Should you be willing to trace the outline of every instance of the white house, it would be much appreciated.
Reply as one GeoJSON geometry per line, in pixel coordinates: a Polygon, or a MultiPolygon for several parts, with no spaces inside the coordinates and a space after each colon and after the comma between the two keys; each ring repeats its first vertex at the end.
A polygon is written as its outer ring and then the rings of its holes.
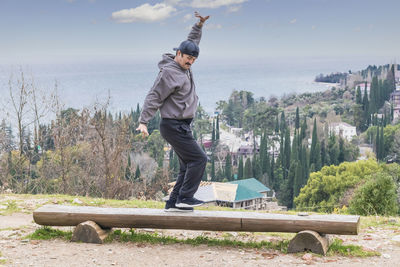
{"type": "Polygon", "coordinates": [[[340,123],[331,123],[329,126],[329,131],[335,133],[335,135],[341,136],[346,139],[346,140],[351,141],[353,137],[357,135],[356,131],[356,127],[343,122],[338,122],[340,123]]]}
{"type": "Polygon", "coordinates": [[[400,90],[395,90],[391,95],[391,102],[393,106],[393,118],[396,122],[400,117],[400,90]]]}

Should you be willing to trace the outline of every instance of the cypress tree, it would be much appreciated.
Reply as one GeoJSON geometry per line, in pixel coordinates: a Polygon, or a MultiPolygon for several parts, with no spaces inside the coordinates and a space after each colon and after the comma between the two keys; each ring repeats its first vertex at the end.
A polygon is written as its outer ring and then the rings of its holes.
{"type": "Polygon", "coordinates": [[[128,160],[127,165],[125,171],[125,179],[127,180],[131,180],[132,176],[131,171],[131,159],[129,154],[128,156],[128,160]]]}
{"type": "Polygon", "coordinates": [[[212,154],[211,165],[211,180],[214,181],[215,181],[216,176],[215,169],[215,159],[214,154],[212,154]]]}
{"type": "Polygon", "coordinates": [[[243,179],[244,175],[243,159],[242,155],[239,160],[238,173],[238,179],[240,179],[238,180],[243,179]]]}
{"type": "Polygon", "coordinates": [[[219,115],[217,115],[216,126],[216,139],[217,141],[220,140],[220,136],[219,123],[219,115]]]}
{"type": "Polygon", "coordinates": [[[285,114],[283,110],[281,114],[280,127],[280,132],[283,133],[285,132],[287,127],[286,124],[285,114]]]}
{"type": "Polygon", "coordinates": [[[338,162],[339,164],[345,161],[344,140],[342,137],[339,137],[339,149],[338,162]]]}
{"type": "Polygon", "coordinates": [[[262,174],[262,170],[261,163],[259,157],[254,157],[252,162],[253,166],[253,174],[254,178],[259,179],[257,180],[261,180],[262,174]]]}
{"type": "Polygon", "coordinates": [[[291,131],[287,130],[285,136],[285,144],[284,151],[285,165],[283,165],[284,171],[284,178],[286,178],[288,174],[288,172],[290,168],[290,160],[291,154],[290,137],[290,132],[291,131]]]}
{"type": "Polygon", "coordinates": [[[360,86],[358,86],[356,92],[356,104],[360,104],[361,106],[362,102],[362,97],[361,90],[360,86]]]}
{"type": "Polygon", "coordinates": [[[302,186],[303,180],[304,180],[302,176],[303,175],[303,171],[302,167],[303,167],[301,163],[297,161],[296,164],[296,168],[293,185],[293,197],[297,197],[300,191],[300,189],[302,186]]]}
{"type": "Polygon", "coordinates": [[[298,146],[298,142],[297,138],[298,139],[296,131],[294,133],[293,141],[292,139],[291,156],[291,162],[293,162],[299,159],[299,151],[298,146]]]}
{"type": "Polygon", "coordinates": [[[260,153],[259,151],[261,165],[262,167],[262,173],[265,173],[266,171],[266,165],[265,163],[267,151],[266,146],[266,135],[265,133],[261,136],[260,145],[260,153]]]}
{"type": "Polygon", "coordinates": [[[215,121],[213,118],[212,131],[212,144],[214,144],[216,139],[215,136],[215,121]]]}
{"type": "Polygon", "coordinates": [[[275,129],[275,134],[278,134],[279,132],[280,126],[278,116],[276,116],[275,129]]]}
{"type": "Polygon", "coordinates": [[[135,175],[135,179],[139,179],[141,176],[141,174],[140,169],[138,164],[136,170],[135,175]]]}
{"type": "Polygon", "coordinates": [[[228,181],[232,180],[232,162],[230,153],[228,153],[226,157],[225,166],[225,176],[228,180],[228,181]]]}
{"type": "Polygon", "coordinates": [[[370,91],[370,99],[369,106],[370,114],[373,114],[377,112],[378,106],[378,92],[379,84],[377,76],[372,77],[372,81],[370,91]]]}
{"type": "Polygon", "coordinates": [[[321,153],[320,144],[317,140],[317,142],[315,150],[316,155],[315,156],[315,167],[316,171],[319,171],[321,168],[321,153]]]}
{"type": "Polygon", "coordinates": [[[304,118],[303,122],[301,126],[300,135],[300,139],[301,141],[304,140],[305,136],[306,137],[307,124],[306,117],[305,115],[304,118]]]}
{"type": "Polygon", "coordinates": [[[369,103],[367,89],[367,87],[365,87],[363,101],[363,121],[361,131],[364,131],[369,127],[370,123],[370,118],[369,103]]]}
{"type": "Polygon", "coordinates": [[[274,185],[275,179],[274,175],[275,167],[275,163],[274,154],[272,154],[270,166],[269,176],[270,186],[272,187],[274,185]]]}
{"type": "Polygon", "coordinates": [[[316,152],[317,154],[316,148],[318,141],[317,133],[317,129],[316,118],[314,118],[314,123],[312,135],[311,149],[310,152],[310,165],[314,163],[315,165],[316,161],[316,152]]]}
{"type": "Polygon", "coordinates": [[[339,156],[338,146],[336,142],[336,137],[334,133],[330,133],[330,135],[328,143],[328,150],[330,162],[328,163],[331,165],[338,165],[338,154],[339,156]]]}
{"type": "Polygon", "coordinates": [[[380,145],[379,143],[380,151],[380,159],[383,160],[385,156],[384,139],[384,127],[379,127],[381,128],[380,131],[380,145]]]}
{"type": "Polygon", "coordinates": [[[299,107],[297,107],[296,110],[295,125],[296,130],[300,128],[300,122],[299,111],[299,107]]]}
{"type": "Polygon", "coordinates": [[[250,158],[247,158],[245,162],[244,169],[244,178],[251,178],[253,176],[252,171],[252,166],[250,158]]]}
{"type": "Polygon", "coordinates": [[[284,184],[284,187],[281,193],[282,195],[282,203],[287,206],[288,209],[291,209],[293,206],[293,197],[294,187],[295,173],[297,169],[297,161],[296,161],[291,164],[289,171],[288,176],[284,184]]]}
{"type": "Polygon", "coordinates": [[[378,125],[376,129],[375,146],[375,151],[377,160],[380,160],[380,146],[379,148],[380,144],[380,134],[379,127],[378,125]]]}

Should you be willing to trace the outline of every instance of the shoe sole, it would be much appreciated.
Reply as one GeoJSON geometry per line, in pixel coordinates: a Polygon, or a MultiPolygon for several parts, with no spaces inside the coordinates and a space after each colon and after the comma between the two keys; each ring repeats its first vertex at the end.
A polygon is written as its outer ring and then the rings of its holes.
{"type": "Polygon", "coordinates": [[[190,209],[186,210],[175,208],[171,208],[167,209],[164,209],[165,212],[177,212],[186,213],[193,212],[193,209],[190,209]]]}
{"type": "Polygon", "coordinates": [[[203,205],[204,203],[190,205],[185,203],[180,203],[178,204],[179,203],[175,204],[176,207],[183,208],[197,207],[203,205]]]}

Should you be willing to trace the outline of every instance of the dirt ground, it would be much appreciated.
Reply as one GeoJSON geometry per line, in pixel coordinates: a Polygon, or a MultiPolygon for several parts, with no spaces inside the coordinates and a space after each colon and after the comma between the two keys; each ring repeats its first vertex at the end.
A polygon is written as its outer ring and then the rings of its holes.
{"type": "MultiPolygon", "coordinates": [[[[172,245],[158,245],[114,242],[101,245],[69,242],[61,240],[41,241],[25,239],[25,236],[35,231],[40,226],[34,223],[32,216],[33,207],[37,204],[48,200],[35,199],[24,201],[22,212],[9,215],[0,215],[0,266],[133,266],[300,266],[310,265],[317,266],[400,266],[400,229],[390,230],[377,227],[370,227],[362,230],[358,236],[335,236],[344,240],[344,244],[353,244],[362,246],[366,249],[380,252],[381,256],[365,258],[351,257],[325,257],[309,254],[285,254],[275,251],[263,249],[247,249],[219,247],[211,247],[204,245],[196,246],[176,244],[172,245]]],[[[184,231],[172,230],[160,230],[160,233],[184,238],[207,234],[212,237],[227,234],[219,232],[184,231]]],[[[231,233],[236,239],[249,238],[253,240],[272,240],[280,237],[266,234],[250,234],[242,236],[231,233]]],[[[62,230],[73,230],[73,228],[64,228],[62,230]]],[[[0,200],[4,200],[4,196],[0,195],[0,200]]],[[[0,206],[0,213],[4,207],[0,206]]],[[[153,231],[149,229],[141,231],[153,231]]]]}

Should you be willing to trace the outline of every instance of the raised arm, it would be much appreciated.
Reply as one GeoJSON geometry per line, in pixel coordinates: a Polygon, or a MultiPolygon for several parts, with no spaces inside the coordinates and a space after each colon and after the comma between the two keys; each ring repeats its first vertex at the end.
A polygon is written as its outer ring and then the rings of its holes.
{"type": "Polygon", "coordinates": [[[195,42],[198,46],[199,44],[201,39],[202,31],[202,27],[206,20],[208,20],[210,16],[203,17],[197,12],[195,12],[195,17],[199,18],[199,22],[198,22],[193,26],[191,31],[188,36],[188,40],[195,42]]]}

